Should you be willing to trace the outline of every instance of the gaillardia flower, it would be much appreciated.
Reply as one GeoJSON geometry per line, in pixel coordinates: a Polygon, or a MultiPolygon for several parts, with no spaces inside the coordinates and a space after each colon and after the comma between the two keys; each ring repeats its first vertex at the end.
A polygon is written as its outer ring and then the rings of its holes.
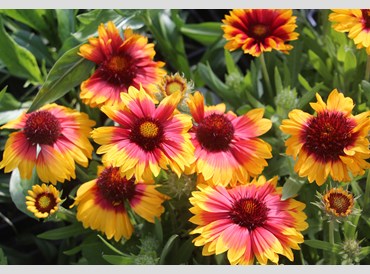
{"type": "Polygon", "coordinates": [[[198,226],[190,234],[201,234],[193,240],[195,246],[203,246],[202,255],[220,254],[226,251],[230,264],[253,264],[255,257],[260,264],[266,265],[269,260],[277,265],[279,258],[278,254],[285,256],[292,262],[294,258],[292,249],[300,250],[299,243],[303,242],[304,238],[301,232],[309,226],[305,221],[307,217],[303,211],[305,204],[291,198],[282,201],[282,187],[276,187],[277,176],[266,182],[265,176],[260,176],[258,179],[254,178],[250,184],[240,184],[234,187],[226,188],[221,185],[214,186],[204,185],[198,185],[198,191],[194,191],[189,201],[194,206],[189,210],[195,215],[189,220],[198,226]]]}
{"type": "Polygon", "coordinates": [[[320,201],[312,203],[320,208],[324,214],[324,218],[330,221],[334,220],[340,223],[344,219],[351,215],[358,215],[361,211],[355,207],[355,199],[352,193],[346,190],[341,187],[338,188],[332,188],[328,190],[323,194],[319,193],[316,195],[319,200],[320,201]]]}
{"type": "Polygon", "coordinates": [[[167,75],[164,76],[158,87],[159,90],[164,97],[168,96],[178,91],[180,91],[181,95],[183,96],[188,92],[189,92],[193,89],[194,85],[195,84],[191,81],[187,81],[184,76],[181,76],[177,71],[175,74],[167,75]]]}
{"type": "Polygon", "coordinates": [[[292,110],[289,114],[289,118],[282,121],[281,129],[284,133],[292,135],[284,142],[287,147],[286,153],[296,159],[298,155],[298,160],[295,165],[294,169],[302,178],[307,176],[310,183],[314,181],[320,186],[326,181],[329,174],[333,180],[346,182],[350,181],[349,171],[355,176],[364,174],[365,170],[370,167],[366,159],[370,157],[369,142],[367,136],[370,129],[370,110],[354,116],[351,113],[354,107],[353,100],[334,89],[328,96],[327,105],[322,99],[320,95],[316,93],[317,103],[310,103],[311,107],[318,113],[314,116],[297,109],[292,110]]]}
{"type": "Polygon", "coordinates": [[[296,21],[296,16],[292,16],[293,13],[291,9],[282,10],[268,9],[235,9],[230,11],[230,15],[225,15],[225,19],[222,20],[223,23],[222,28],[224,32],[224,38],[228,41],[225,46],[225,48],[231,51],[241,48],[245,54],[250,54],[256,57],[260,56],[263,52],[270,51],[274,49],[286,53],[294,47],[286,42],[298,39],[299,34],[293,31],[297,28],[296,21]]]}
{"type": "Polygon", "coordinates": [[[163,67],[165,63],[154,61],[155,52],[153,43],[148,43],[148,38],[135,33],[130,29],[124,30],[124,38],[122,39],[114,23],[110,21],[106,27],[102,23],[98,29],[99,38],[90,38],[89,43],[81,46],[79,55],[97,64],[97,68],[91,77],[87,80],[82,82],[80,96],[83,102],[93,107],[99,107],[103,105],[115,105],[120,102],[120,92],[126,92],[131,85],[138,88],[142,85],[146,91],[150,91],[149,86],[158,83],[166,73],[163,67]]]}
{"type": "Polygon", "coordinates": [[[108,117],[118,124],[118,126],[102,127],[92,130],[92,137],[96,143],[101,145],[96,152],[103,155],[103,162],[120,168],[120,171],[130,179],[134,175],[137,180],[147,182],[153,180],[153,175],[157,177],[161,169],[168,169],[168,165],[179,177],[186,167],[190,165],[194,158],[194,148],[190,140],[190,135],[187,131],[192,127],[191,116],[174,111],[181,97],[180,92],[175,93],[163,99],[157,107],[153,100],[142,88],[138,90],[134,87],[130,87],[127,93],[121,93],[121,97],[123,102],[120,106],[115,108],[104,105],[101,109],[108,117]]]}
{"type": "Polygon", "coordinates": [[[329,21],[333,22],[332,28],[339,32],[348,32],[348,37],[353,40],[358,49],[365,48],[368,55],[370,55],[370,9],[333,9],[331,14],[329,16],[329,21]]]}
{"type": "Polygon", "coordinates": [[[134,230],[132,223],[128,214],[129,209],[125,207],[126,203],[135,213],[144,219],[149,222],[154,223],[155,217],[159,218],[164,211],[162,204],[168,197],[162,194],[155,189],[159,185],[150,184],[146,184],[140,181],[135,183],[134,178],[128,179],[119,172],[119,167],[99,167],[98,172],[98,178],[81,185],[77,191],[75,201],[71,207],[77,206],[77,212],[76,216],[77,220],[81,222],[85,228],[90,228],[104,233],[108,239],[114,238],[118,242],[123,236],[126,240],[130,238],[134,230]]]}
{"type": "Polygon", "coordinates": [[[258,137],[266,132],[271,128],[272,124],[270,120],[263,118],[264,110],[260,109],[251,110],[244,115],[238,117],[231,111],[225,113],[225,104],[219,104],[215,106],[205,106],[203,95],[197,91],[194,95],[190,95],[189,106],[190,112],[194,120],[194,125],[190,132],[195,149],[195,155],[196,159],[189,172],[195,172],[199,175],[198,177],[211,184],[221,184],[225,186],[229,184],[234,184],[238,181],[248,181],[250,176],[255,176],[259,175],[267,164],[266,158],[272,158],[270,145],[258,137]]]}
{"type": "Polygon", "coordinates": [[[28,190],[29,196],[26,196],[26,200],[27,210],[33,213],[38,218],[46,218],[54,213],[58,210],[58,206],[61,201],[59,195],[59,191],[52,185],[47,185],[43,183],[42,185],[33,185],[32,190],[28,190]]]}
{"type": "Polygon", "coordinates": [[[41,181],[55,184],[75,177],[75,162],[85,167],[88,167],[88,159],[91,158],[93,148],[88,138],[91,130],[91,127],[95,125],[95,121],[90,120],[86,114],[55,104],[47,104],[36,111],[29,113],[24,113],[14,120],[9,122],[1,127],[1,129],[14,129],[19,130],[10,134],[6,143],[2,161],[0,163],[0,169],[5,167],[4,171],[9,172],[18,167],[21,178],[30,179],[35,165],[37,174],[41,181]]]}

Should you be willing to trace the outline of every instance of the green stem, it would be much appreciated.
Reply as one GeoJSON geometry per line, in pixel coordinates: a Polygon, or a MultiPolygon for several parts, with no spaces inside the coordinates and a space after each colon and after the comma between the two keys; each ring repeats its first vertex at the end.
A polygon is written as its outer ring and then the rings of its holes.
{"type": "Polygon", "coordinates": [[[259,57],[259,61],[260,60],[263,77],[265,81],[267,88],[268,95],[271,103],[272,101],[273,103],[274,95],[273,97],[273,92],[269,76],[267,69],[266,63],[263,52],[259,57]]]}
{"type": "MultiPolygon", "coordinates": [[[[330,244],[335,245],[334,228],[334,224],[335,226],[334,220],[331,220],[329,223],[329,243],[332,243],[330,244]]],[[[334,253],[332,251],[330,254],[330,265],[335,265],[336,263],[336,258],[334,253]]]]}
{"type": "Polygon", "coordinates": [[[370,209],[370,171],[368,170],[367,178],[365,188],[364,198],[363,207],[363,211],[365,214],[369,214],[367,213],[370,209]]]}
{"type": "Polygon", "coordinates": [[[370,55],[368,55],[367,58],[366,68],[365,73],[365,77],[364,79],[369,82],[370,80],[370,55]]]}

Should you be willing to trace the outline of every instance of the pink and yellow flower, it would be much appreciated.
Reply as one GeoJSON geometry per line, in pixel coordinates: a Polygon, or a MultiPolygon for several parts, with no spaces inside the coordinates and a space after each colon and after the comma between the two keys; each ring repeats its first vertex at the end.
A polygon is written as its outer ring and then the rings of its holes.
{"type": "Polygon", "coordinates": [[[330,173],[331,179],[341,182],[350,182],[349,171],[355,176],[364,174],[365,170],[369,168],[370,164],[366,161],[370,156],[368,135],[370,128],[370,110],[356,115],[352,115],[352,111],[354,107],[353,100],[334,89],[329,95],[326,104],[318,93],[316,95],[317,103],[310,103],[311,107],[317,112],[315,116],[297,109],[292,110],[289,114],[289,118],[282,121],[281,129],[284,133],[292,135],[284,142],[287,147],[286,153],[295,159],[298,157],[294,169],[302,178],[307,176],[310,183],[314,181],[321,186],[327,179],[330,173]]]}
{"type": "Polygon", "coordinates": [[[149,87],[160,82],[167,71],[163,70],[164,63],[159,61],[154,61],[155,52],[153,43],[148,43],[148,38],[139,34],[135,34],[131,29],[124,30],[124,38],[122,39],[114,23],[110,21],[106,27],[102,23],[98,29],[99,38],[89,38],[89,43],[81,46],[79,55],[97,64],[97,68],[91,77],[82,83],[80,97],[83,102],[93,107],[99,107],[103,105],[117,105],[120,101],[120,92],[126,92],[131,85],[139,89],[140,83],[148,93],[151,89],[149,87]]]}
{"type": "Polygon", "coordinates": [[[353,40],[358,49],[365,48],[368,55],[370,55],[370,9],[333,9],[331,14],[329,16],[329,21],[333,22],[332,28],[339,32],[348,32],[348,37],[353,40]]]}
{"type": "Polygon", "coordinates": [[[88,160],[92,155],[93,148],[88,138],[91,130],[91,127],[95,125],[95,121],[90,120],[86,114],[55,104],[47,104],[36,111],[29,113],[24,113],[14,120],[9,122],[1,127],[1,129],[14,129],[19,130],[10,134],[6,143],[2,161],[0,163],[0,168],[3,168],[6,173],[18,168],[20,173],[21,178],[30,179],[35,165],[37,174],[41,181],[46,182],[50,182],[54,184],[75,178],[75,162],[85,167],[88,167],[88,160]]]}
{"type": "Polygon", "coordinates": [[[296,16],[292,16],[292,10],[290,9],[283,10],[267,9],[235,9],[230,11],[230,15],[226,15],[222,21],[224,24],[222,28],[224,32],[224,38],[228,41],[225,46],[226,49],[233,51],[240,48],[247,54],[258,57],[264,52],[268,52],[274,49],[286,53],[294,47],[286,42],[298,39],[299,34],[293,31],[297,28],[296,21],[296,16]]]}
{"type": "Polygon", "coordinates": [[[238,117],[231,111],[225,113],[225,104],[219,104],[215,106],[205,106],[203,95],[197,91],[194,95],[190,95],[189,108],[194,121],[193,129],[190,132],[195,149],[195,156],[196,160],[187,173],[196,172],[200,180],[204,180],[208,183],[217,185],[221,184],[225,186],[229,184],[233,185],[238,181],[248,181],[250,176],[255,176],[259,175],[267,164],[266,159],[272,157],[270,144],[257,137],[267,132],[271,128],[272,124],[270,120],[263,118],[264,109],[255,109],[250,111],[244,115],[238,117]]]}
{"type": "Polygon", "coordinates": [[[143,88],[139,90],[134,87],[130,87],[127,93],[121,93],[121,98],[124,103],[117,107],[103,106],[101,109],[108,117],[118,124],[118,126],[102,127],[93,130],[92,137],[96,143],[101,145],[96,152],[99,154],[104,154],[102,158],[103,162],[120,168],[120,171],[130,179],[133,175],[137,180],[147,182],[153,180],[153,175],[157,177],[161,169],[168,169],[168,166],[180,177],[186,166],[190,165],[194,158],[193,154],[194,148],[190,140],[190,135],[187,131],[192,127],[191,116],[177,112],[176,107],[181,97],[180,92],[177,92],[163,99],[157,107],[152,98],[147,94],[143,88]]]}
{"type": "Polygon", "coordinates": [[[195,215],[189,220],[198,226],[190,234],[200,234],[193,241],[195,246],[203,246],[202,252],[204,256],[223,253],[227,251],[227,258],[231,264],[254,264],[255,257],[260,264],[266,265],[270,261],[277,264],[279,260],[278,253],[293,261],[294,257],[292,249],[299,250],[299,243],[303,242],[304,238],[301,232],[309,226],[305,221],[307,217],[303,210],[306,205],[292,198],[282,200],[282,187],[276,187],[277,176],[266,182],[266,177],[260,176],[257,180],[255,177],[250,184],[240,184],[234,187],[226,188],[221,185],[214,186],[204,185],[198,185],[198,190],[193,192],[189,202],[194,206],[189,210],[195,215]]]}
{"type": "Polygon", "coordinates": [[[120,174],[118,167],[99,167],[97,179],[82,184],[77,191],[75,201],[71,207],[77,206],[76,219],[82,223],[84,227],[103,232],[108,239],[114,238],[117,242],[123,237],[128,240],[132,235],[134,228],[131,220],[128,214],[128,210],[131,210],[139,216],[149,222],[154,223],[155,218],[159,219],[164,210],[162,203],[169,198],[156,190],[157,185],[149,185],[139,181],[135,183],[134,178],[128,179],[120,174]],[[125,207],[125,203],[129,204],[129,209],[125,207]]]}

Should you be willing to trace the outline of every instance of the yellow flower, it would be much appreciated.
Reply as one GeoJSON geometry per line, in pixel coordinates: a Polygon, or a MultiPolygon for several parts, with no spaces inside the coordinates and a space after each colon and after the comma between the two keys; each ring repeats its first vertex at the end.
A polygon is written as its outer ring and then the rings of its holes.
{"type": "Polygon", "coordinates": [[[33,185],[31,190],[28,191],[29,196],[26,196],[26,200],[27,210],[33,213],[38,218],[46,218],[50,215],[55,213],[58,209],[58,205],[61,201],[59,195],[59,191],[52,185],[41,184],[43,185],[33,185]]]}
{"type": "Polygon", "coordinates": [[[370,157],[369,142],[367,136],[370,129],[370,110],[354,116],[351,112],[354,107],[353,100],[334,89],[329,95],[326,104],[322,99],[320,95],[316,94],[317,102],[309,104],[317,113],[315,116],[297,109],[292,110],[289,114],[289,119],[283,120],[280,128],[284,133],[292,135],[284,142],[287,147],[286,153],[296,159],[298,155],[298,160],[295,165],[294,170],[302,177],[307,177],[311,184],[314,180],[318,185],[322,185],[330,174],[333,180],[346,182],[350,181],[349,171],[355,176],[364,174],[365,170],[370,167],[366,159],[370,157]]]}

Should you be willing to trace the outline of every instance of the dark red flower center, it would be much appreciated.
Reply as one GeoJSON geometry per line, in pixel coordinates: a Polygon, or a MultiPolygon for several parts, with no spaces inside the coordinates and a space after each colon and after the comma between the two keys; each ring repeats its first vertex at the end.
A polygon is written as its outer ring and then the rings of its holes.
{"type": "Polygon", "coordinates": [[[52,193],[43,193],[41,194],[40,194],[36,197],[35,206],[38,211],[42,213],[50,213],[51,210],[54,209],[57,204],[57,200],[56,199],[52,193]]]}
{"type": "Polygon", "coordinates": [[[113,56],[103,63],[99,68],[99,72],[104,75],[100,76],[110,83],[123,88],[125,90],[127,90],[129,86],[133,85],[133,83],[137,73],[137,68],[135,65],[135,60],[129,55],[123,54],[113,56]]]}
{"type": "Polygon", "coordinates": [[[151,118],[141,118],[135,122],[130,134],[130,140],[138,145],[146,151],[151,151],[158,147],[161,144],[163,135],[163,128],[158,121],[151,118]]]}
{"type": "Polygon", "coordinates": [[[234,223],[246,228],[250,231],[254,230],[255,228],[263,226],[267,219],[267,213],[269,210],[264,203],[261,202],[256,199],[250,198],[245,198],[238,200],[233,204],[231,212],[228,214],[234,223]]]}
{"type": "Polygon", "coordinates": [[[122,205],[125,200],[130,200],[134,196],[135,192],[135,186],[134,179],[127,180],[125,177],[121,176],[120,172],[118,167],[109,167],[104,170],[98,177],[97,182],[98,189],[101,195],[114,206],[122,205]]]}
{"type": "Polygon", "coordinates": [[[201,145],[203,147],[212,152],[224,151],[228,149],[229,145],[233,138],[234,134],[234,127],[230,121],[225,115],[213,113],[202,120],[199,124],[196,130],[196,137],[201,145]]]}
{"type": "Polygon", "coordinates": [[[259,41],[264,39],[265,37],[269,36],[270,31],[269,30],[269,26],[262,24],[256,24],[252,26],[251,27],[249,32],[249,36],[254,38],[259,41]]]}
{"type": "Polygon", "coordinates": [[[30,114],[29,115],[26,121],[24,129],[24,133],[26,136],[27,140],[33,144],[44,144],[51,145],[55,143],[60,135],[62,129],[59,121],[54,115],[47,111],[37,111],[30,114]]]}
{"type": "Polygon", "coordinates": [[[362,11],[363,22],[364,26],[367,30],[370,30],[370,10],[368,9],[364,9],[360,10],[362,11]]]}
{"type": "Polygon", "coordinates": [[[341,112],[325,111],[318,113],[317,117],[312,117],[307,123],[301,135],[301,139],[304,144],[303,148],[311,155],[314,155],[317,160],[325,163],[331,161],[338,161],[340,156],[344,156],[344,148],[352,145],[355,141],[357,137],[358,133],[352,133],[352,129],[356,126],[354,120],[347,118],[341,112]]]}

